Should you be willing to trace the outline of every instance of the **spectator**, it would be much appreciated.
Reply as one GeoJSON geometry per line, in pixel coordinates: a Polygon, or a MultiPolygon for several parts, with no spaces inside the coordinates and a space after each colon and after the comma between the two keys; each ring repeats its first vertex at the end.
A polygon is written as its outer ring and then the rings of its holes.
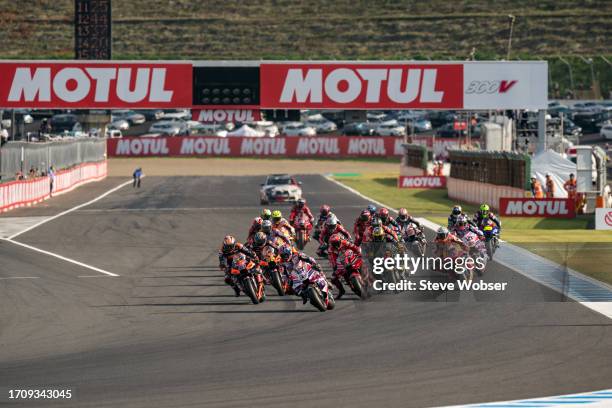
{"type": "Polygon", "coordinates": [[[34,167],[35,166],[31,166],[30,170],[29,171],[29,178],[31,178],[31,179],[36,177],[36,171],[34,167]]]}
{"type": "Polygon", "coordinates": [[[54,189],[55,175],[55,170],[53,166],[51,166],[48,172],[50,184],[50,195],[51,197],[54,189]]]}
{"type": "Polygon", "coordinates": [[[576,200],[577,192],[577,186],[575,177],[573,173],[572,172],[569,176],[569,180],[567,180],[564,184],[564,189],[567,191],[569,199],[576,200]]]}
{"type": "Polygon", "coordinates": [[[140,188],[141,184],[142,170],[139,166],[134,172],[133,175],[133,188],[140,188]]]}
{"type": "Polygon", "coordinates": [[[553,180],[550,174],[548,172],[546,175],[546,198],[554,198],[555,194],[555,185],[553,180]]]}
{"type": "Polygon", "coordinates": [[[544,198],[544,194],[541,183],[539,182],[535,176],[531,176],[531,188],[532,196],[537,199],[544,198]]]}

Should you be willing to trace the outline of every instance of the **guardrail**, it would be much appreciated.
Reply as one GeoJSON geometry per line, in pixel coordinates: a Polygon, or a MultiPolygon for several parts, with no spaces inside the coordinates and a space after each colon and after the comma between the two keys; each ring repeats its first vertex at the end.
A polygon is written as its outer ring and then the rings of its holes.
{"type": "Polygon", "coordinates": [[[47,199],[53,196],[62,194],[70,191],[84,184],[105,178],[107,174],[107,160],[95,163],[87,163],[81,164],[69,169],[58,171],[55,175],[53,190],[51,192],[51,181],[49,176],[39,177],[29,180],[21,180],[0,184],[0,211],[4,212],[15,208],[34,205],[47,199]]]}

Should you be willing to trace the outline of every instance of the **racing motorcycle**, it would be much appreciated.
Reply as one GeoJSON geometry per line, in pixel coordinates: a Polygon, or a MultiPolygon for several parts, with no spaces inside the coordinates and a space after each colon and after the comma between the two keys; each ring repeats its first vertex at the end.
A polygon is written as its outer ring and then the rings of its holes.
{"type": "Polygon", "coordinates": [[[301,284],[301,288],[298,292],[299,295],[305,294],[312,305],[320,311],[332,310],[335,306],[335,301],[329,284],[323,272],[316,270],[309,264],[304,264],[303,269],[298,272],[294,272],[294,278],[298,279],[301,284]]]}
{"type": "Polygon", "coordinates": [[[279,266],[281,262],[280,257],[275,249],[270,245],[265,245],[261,252],[262,256],[262,260],[260,261],[260,265],[263,271],[265,277],[276,290],[279,296],[284,296],[290,290],[286,279],[283,279],[279,266]]]}
{"type": "MultiPolygon", "coordinates": [[[[367,242],[362,245],[368,261],[369,271],[373,271],[374,258],[382,257],[383,258],[392,258],[397,254],[403,254],[403,248],[399,243],[389,242],[367,242]]],[[[402,279],[401,272],[395,268],[387,269],[386,267],[384,271],[380,276],[381,280],[386,283],[399,283],[402,279]]],[[[394,293],[400,293],[397,289],[394,293]]],[[[370,273],[369,276],[373,276],[370,273]]]]}
{"type": "Polygon", "coordinates": [[[239,254],[234,259],[232,263],[231,276],[238,288],[250,298],[253,304],[261,303],[265,301],[266,297],[264,289],[264,279],[257,263],[252,260],[247,259],[244,254],[239,254]]]}
{"type": "Polygon", "coordinates": [[[434,251],[435,256],[441,258],[443,261],[447,259],[452,259],[454,268],[448,272],[448,278],[452,281],[466,281],[471,282],[474,277],[474,268],[471,264],[462,268],[457,267],[456,260],[460,258],[465,258],[469,256],[469,250],[462,249],[458,243],[451,242],[434,251]]]}
{"type": "Polygon", "coordinates": [[[486,220],[481,227],[481,231],[483,232],[485,239],[485,245],[486,249],[489,259],[493,259],[493,255],[497,248],[499,248],[499,230],[497,226],[494,222],[490,220],[486,220]]]}
{"type": "Polygon", "coordinates": [[[427,242],[423,232],[417,228],[415,224],[410,223],[403,232],[402,237],[407,249],[417,256],[424,256],[426,250],[427,242]]]}
{"type": "Polygon", "coordinates": [[[309,228],[311,228],[311,223],[309,218],[302,212],[295,218],[293,226],[295,230],[296,238],[296,246],[299,250],[303,250],[305,246],[310,240],[309,232],[309,228]]]}
{"type": "Polygon", "coordinates": [[[360,255],[351,250],[347,250],[342,255],[342,259],[339,258],[337,264],[337,269],[338,275],[342,277],[346,283],[354,293],[362,299],[367,298],[367,292],[364,287],[364,283],[361,275],[361,271],[363,263],[362,259],[360,255]]]}
{"type": "Polygon", "coordinates": [[[484,261],[482,267],[474,266],[476,273],[481,276],[485,269],[488,258],[487,251],[483,240],[475,233],[471,231],[467,231],[463,236],[460,236],[460,239],[466,244],[468,248],[468,253],[464,256],[471,257],[474,261],[476,258],[480,258],[484,261]]]}

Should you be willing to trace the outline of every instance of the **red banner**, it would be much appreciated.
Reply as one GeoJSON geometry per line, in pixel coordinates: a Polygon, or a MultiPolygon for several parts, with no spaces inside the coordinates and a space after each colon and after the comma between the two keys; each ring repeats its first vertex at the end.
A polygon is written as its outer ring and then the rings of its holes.
{"type": "Polygon", "coordinates": [[[192,103],[192,69],[190,63],[122,62],[36,62],[0,62],[0,106],[7,108],[131,108],[165,108],[190,107],[192,103]]]}
{"type": "Polygon", "coordinates": [[[263,108],[292,109],[317,108],[336,109],[403,109],[412,108],[443,109],[463,107],[463,64],[390,63],[380,64],[333,63],[326,64],[308,63],[267,64],[262,63],[260,67],[260,83],[266,85],[261,88],[260,103],[263,108]]]}
{"type": "Polygon", "coordinates": [[[446,186],[446,177],[442,176],[399,176],[398,181],[398,188],[417,188],[422,189],[445,188],[446,186]]]}
{"type": "Polygon", "coordinates": [[[260,138],[244,137],[143,137],[108,139],[107,144],[107,150],[109,157],[178,156],[211,156],[244,157],[254,156],[279,157],[385,157],[400,156],[404,154],[402,138],[390,137],[360,137],[331,136],[327,137],[277,137],[273,138],[265,137],[260,138]]]}
{"type": "Polygon", "coordinates": [[[259,109],[229,109],[192,109],[192,119],[204,123],[224,123],[229,122],[234,123],[238,122],[243,123],[258,121],[262,119],[261,114],[259,109]]]}
{"type": "Polygon", "coordinates": [[[539,199],[531,198],[510,198],[502,197],[499,201],[500,215],[505,216],[537,217],[556,218],[573,218],[576,216],[575,209],[575,201],[570,199],[552,198],[539,199]]]}

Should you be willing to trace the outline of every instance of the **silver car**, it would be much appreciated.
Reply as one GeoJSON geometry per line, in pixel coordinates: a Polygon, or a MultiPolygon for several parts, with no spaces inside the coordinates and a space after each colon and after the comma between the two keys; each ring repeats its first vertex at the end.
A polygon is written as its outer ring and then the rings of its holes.
{"type": "Polygon", "coordinates": [[[260,205],[266,205],[275,202],[294,202],[303,197],[302,194],[301,182],[296,181],[295,177],[288,174],[274,174],[268,176],[265,182],[261,184],[260,195],[260,205]]]}

